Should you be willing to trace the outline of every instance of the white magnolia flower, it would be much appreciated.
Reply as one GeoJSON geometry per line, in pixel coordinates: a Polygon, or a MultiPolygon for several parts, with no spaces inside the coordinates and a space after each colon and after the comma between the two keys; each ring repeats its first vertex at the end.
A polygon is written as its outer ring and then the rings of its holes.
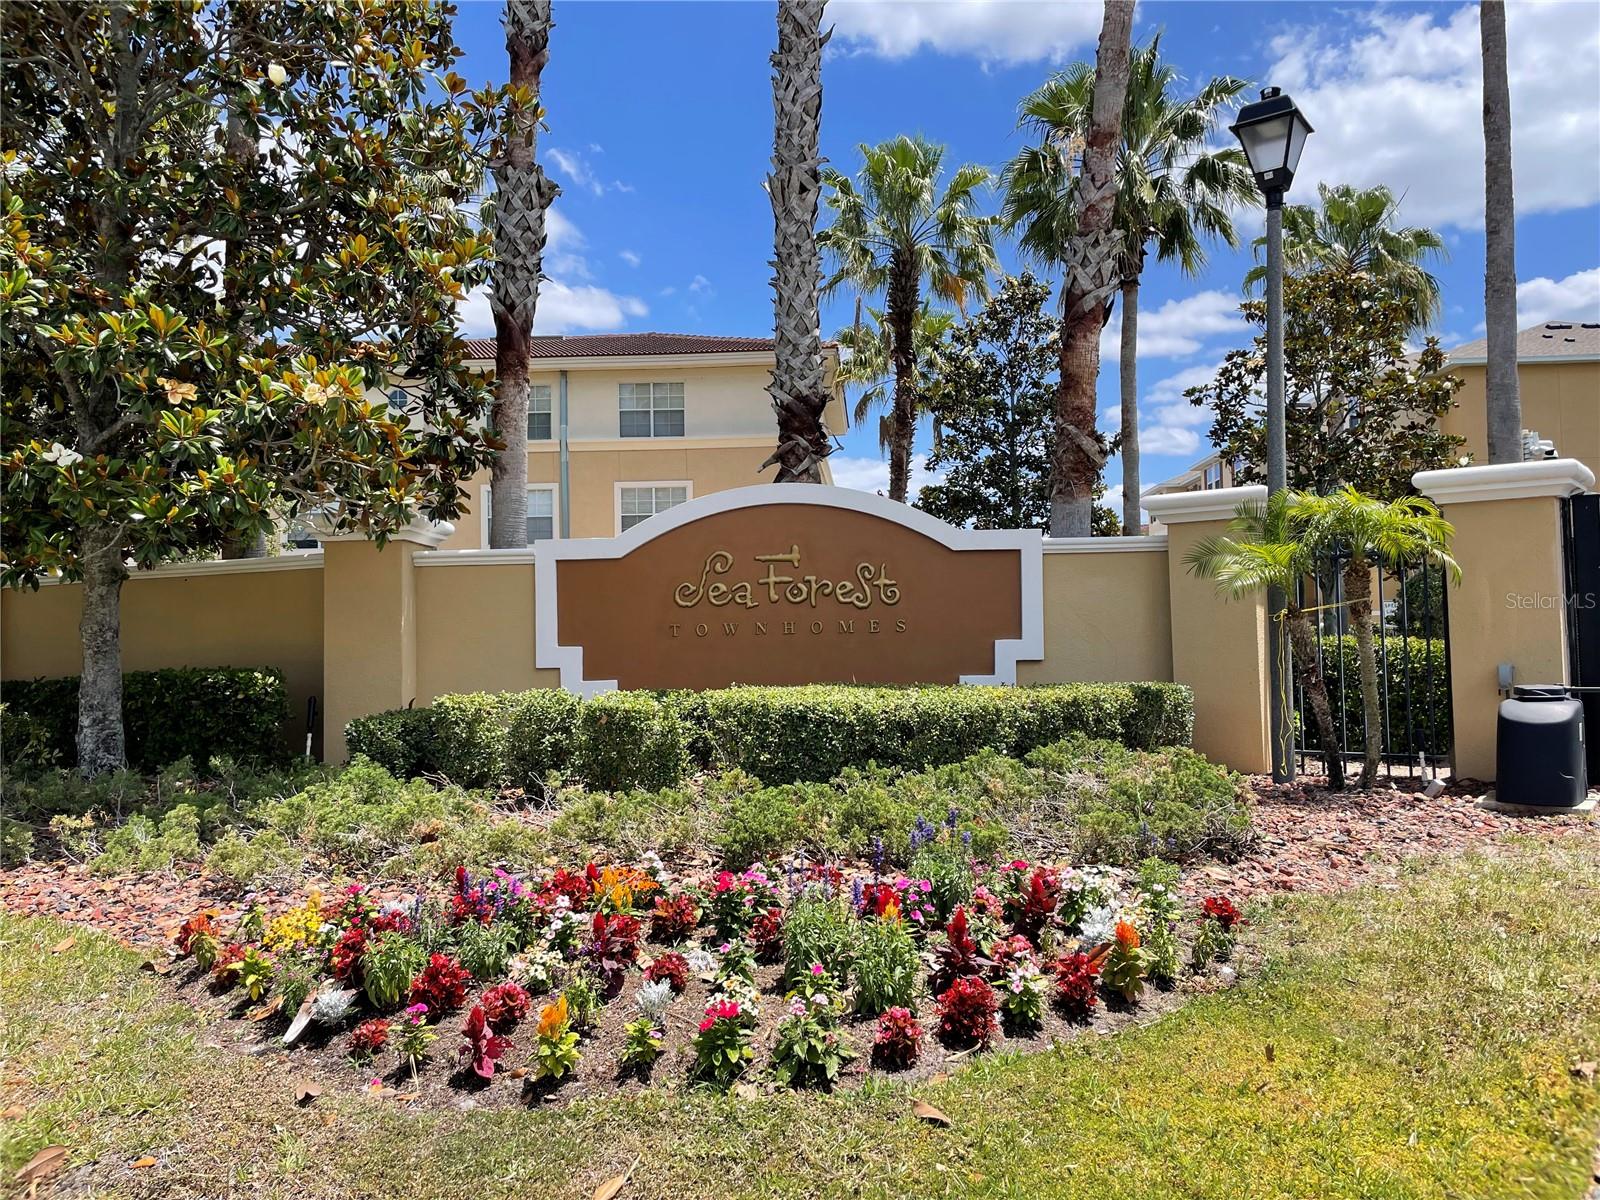
{"type": "Polygon", "coordinates": [[[276,86],[282,86],[287,80],[287,70],[280,64],[272,63],[267,66],[266,73],[269,80],[276,86]]]}
{"type": "Polygon", "coordinates": [[[41,456],[43,460],[64,467],[75,465],[83,460],[82,455],[56,441],[41,456]]]}

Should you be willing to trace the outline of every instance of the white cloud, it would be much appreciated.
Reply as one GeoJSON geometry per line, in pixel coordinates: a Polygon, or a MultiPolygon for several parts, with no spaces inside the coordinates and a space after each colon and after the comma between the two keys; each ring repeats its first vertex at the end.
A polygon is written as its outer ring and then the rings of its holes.
{"type": "MultiPolygon", "coordinates": [[[[648,306],[636,296],[619,294],[586,282],[591,274],[582,250],[587,246],[583,233],[554,206],[547,213],[548,240],[543,265],[548,277],[540,285],[534,332],[541,334],[619,330],[629,318],[648,315],[648,306]]],[[[487,287],[475,290],[459,306],[462,337],[493,337],[494,325],[487,287]]]]}
{"type": "MultiPolygon", "coordinates": [[[[1220,363],[1193,365],[1162,378],[1143,390],[1140,400],[1139,435],[1141,452],[1153,455],[1177,455],[1196,458],[1205,452],[1205,436],[1213,418],[1210,407],[1192,405],[1183,395],[1188,388],[1208,384],[1214,379],[1220,363]]],[[[1147,479],[1141,482],[1146,488],[1159,481],[1147,479]]]]}
{"type": "Polygon", "coordinates": [[[1044,60],[1059,61],[1076,48],[1092,42],[1098,35],[1102,14],[1101,5],[1069,0],[837,0],[828,7],[827,18],[835,27],[834,45],[847,53],[867,53],[893,59],[905,58],[925,48],[942,54],[972,56],[985,63],[1003,64],[1044,60]]]}
{"type": "Polygon", "coordinates": [[[687,289],[689,293],[699,295],[711,295],[713,291],[710,280],[702,274],[695,274],[687,289]]]}
{"type": "Polygon", "coordinates": [[[642,258],[638,253],[630,249],[623,249],[618,252],[619,257],[628,265],[636,268],[641,264],[642,258]]]}
{"type": "MultiPolygon", "coordinates": [[[[1275,60],[1264,79],[1291,92],[1315,129],[1307,144],[1293,199],[1311,194],[1316,181],[1387,185],[1404,198],[1403,217],[1412,223],[1480,228],[1483,222],[1483,148],[1481,114],[1481,55],[1476,4],[1449,11],[1437,8],[1407,14],[1379,6],[1339,9],[1339,24],[1296,30],[1273,41],[1275,60]]],[[[1595,97],[1600,94],[1600,5],[1532,2],[1508,5],[1508,68],[1513,104],[1514,172],[1518,215],[1576,209],[1600,202],[1600,133],[1595,121],[1595,97]]]]}
{"type": "Polygon", "coordinates": [[[1600,322],[1600,267],[1577,272],[1560,280],[1541,277],[1519,283],[1517,290],[1518,324],[1521,329],[1552,320],[1583,322],[1600,322]]]}
{"type": "MultiPolygon", "coordinates": [[[[887,495],[889,484],[889,469],[887,461],[880,457],[852,456],[837,453],[826,459],[836,486],[887,495]]],[[[927,472],[925,455],[914,455],[910,463],[909,499],[915,501],[923,486],[938,482],[943,476],[927,472]]]]}
{"type": "MultiPolygon", "coordinates": [[[[1138,318],[1138,356],[1141,361],[1148,358],[1179,358],[1198,353],[1210,339],[1229,334],[1236,342],[1245,333],[1246,325],[1239,311],[1240,297],[1220,290],[1208,290],[1185,298],[1169,300],[1153,310],[1141,311],[1138,318]]],[[[1104,328],[1101,339],[1102,361],[1114,363],[1120,359],[1120,306],[1118,313],[1104,328]]]]}
{"type": "MultiPolygon", "coordinates": [[[[547,154],[556,167],[573,185],[589,191],[596,196],[602,195],[608,190],[623,192],[633,192],[633,186],[620,180],[604,181],[589,156],[582,152],[566,150],[558,147],[550,147],[547,154]]],[[[601,147],[592,143],[588,146],[590,154],[601,154],[601,147]]]]}

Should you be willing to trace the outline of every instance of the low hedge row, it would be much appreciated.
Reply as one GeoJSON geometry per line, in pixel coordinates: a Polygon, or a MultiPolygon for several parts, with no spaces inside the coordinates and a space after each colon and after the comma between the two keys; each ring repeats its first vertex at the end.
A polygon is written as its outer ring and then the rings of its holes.
{"type": "MultiPolygon", "coordinates": [[[[127,761],[132,769],[150,773],[186,757],[201,765],[218,755],[242,761],[272,762],[284,758],[283,728],[288,716],[287,694],[281,672],[267,668],[185,668],[130,672],[123,675],[123,713],[127,761]]],[[[6,733],[3,739],[14,748],[11,730],[26,731],[31,756],[50,758],[64,767],[75,764],[79,682],[77,677],[8,681],[4,686],[6,733]]],[[[8,762],[18,761],[8,752],[8,762]]]]}
{"type": "Polygon", "coordinates": [[[868,763],[915,770],[959,761],[986,749],[1016,757],[1074,734],[1116,741],[1137,750],[1190,743],[1194,708],[1190,689],[1173,683],[1082,684],[1019,687],[865,687],[857,686],[745,687],[703,692],[615,692],[586,701],[559,690],[444,696],[426,708],[391,711],[353,720],[346,728],[348,749],[383,765],[400,778],[434,772],[465,786],[502,785],[534,790],[551,772],[575,776],[594,789],[671,788],[695,767],[737,768],[770,783],[819,782],[868,763]]]}

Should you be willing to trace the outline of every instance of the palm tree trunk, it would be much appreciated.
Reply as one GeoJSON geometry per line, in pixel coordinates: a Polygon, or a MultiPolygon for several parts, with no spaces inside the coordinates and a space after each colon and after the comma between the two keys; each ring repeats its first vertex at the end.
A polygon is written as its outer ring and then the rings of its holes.
{"type": "Polygon", "coordinates": [[[1306,698],[1323,752],[1329,789],[1342,790],[1345,784],[1340,743],[1333,717],[1325,679],[1319,667],[1315,634],[1309,619],[1300,606],[1290,603],[1286,610],[1286,620],[1293,649],[1291,657],[1293,671],[1306,698]]]}
{"type": "Polygon", "coordinates": [[[122,768],[126,763],[122,708],[122,672],[120,650],[120,589],[126,576],[120,527],[97,526],[84,531],[82,540],[83,602],[80,624],[82,659],[78,698],[77,745],[79,772],[86,778],[122,768]]]}
{"type": "MultiPolygon", "coordinates": [[[[826,0],[780,0],[778,11],[778,43],[773,58],[774,136],[773,169],[766,182],[774,218],[774,365],[769,390],[778,429],[778,446],[763,466],[778,464],[777,482],[822,483],[822,463],[832,448],[823,417],[829,398],[825,383],[820,334],[819,299],[821,264],[815,229],[821,183],[819,146],[822,50],[831,34],[820,30],[826,0]]],[[[859,299],[855,325],[859,333],[859,299]]]]}
{"type": "Polygon", "coordinates": [[[545,213],[560,191],[546,176],[535,158],[542,70],[548,60],[548,42],[552,25],[550,0],[507,0],[504,20],[512,86],[527,88],[531,98],[510,115],[503,154],[492,167],[497,187],[494,208],[495,259],[491,296],[496,335],[496,376],[491,421],[495,434],[506,443],[496,458],[491,473],[490,546],[495,549],[526,546],[527,421],[530,350],[546,236],[545,213]]]}
{"type": "Polygon", "coordinates": [[[891,263],[886,318],[891,330],[894,385],[891,414],[889,498],[905,504],[908,497],[910,465],[914,441],[917,409],[914,333],[919,297],[919,274],[909,255],[897,253],[891,263]]]}
{"type": "Polygon", "coordinates": [[[1122,302],[1119,371],[1121,414],[1121,445],[1123,500],[1123,533],[1130,535],[1138,535],[1142,527],[1137,391],[1137,366],[1136,361],[1139,283],[1139,276],[1123,278],[1121,286],[1122,302]]]}
{"type": "Polygon", "coordinates": [[[1485,151],[1485,316],[1487,332],[1486,398],[1488,455],[1490,463],[1518,462],[1522,459],[1521,433],[1522,425],[1516,352],[1517,322],[1515,255],[1515,211],[1511,143],[1511,106],[1508,81],[1504,0],[1481,0],[1479,8],[1483,80],[1482,104],[1485,151]]]}
{"type": "Polygon", "coordinates": [[[1354,555],[1345,568],[1343,574],[1349,617],[1356,641],[1363,710],[1363,767],[1360,782],[1362,789],[1369,789],[1375,785],[1383,747],[1383,732],[1372,618],[1371,587],[1372,564],[1362,555],[1354,555]]]}
{"type": "Polygon", "coordinates": [[[1061,375],[1053,424],[1050,533],[1055,536],[1090,536],[1094,493],[1105,460],[1095,429],[1100,334],[1106,320],[1106,304],[1116,287],[1119,238],[1113,227],[1116,153],[1121,137],[1121,118],[1130,70],[1130,42],[1134,0],[1105,0],[1103,23],[1097,51],[1093,110],[1083,158],[1076,227],[1067,244],[1060,357],[1061,375]]]}

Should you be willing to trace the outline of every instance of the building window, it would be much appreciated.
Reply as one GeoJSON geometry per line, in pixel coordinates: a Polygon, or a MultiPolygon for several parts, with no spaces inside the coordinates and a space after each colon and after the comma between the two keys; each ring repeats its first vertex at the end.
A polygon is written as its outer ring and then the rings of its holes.
{"type": "Polygon", "coordinates": [[[408,396],[404,388],[396,386],[389,389],[387,393],[387,399],[391,410],[399,411],[404,409],[407,403],[408,396]]]}
{"type": "MultiPolygon", "coordinates": [[[[526,541],[530,546],[537,541],[555,539],[556,487],[549,485],[528,485],[527,490],[526,521],[526,541]]],[[[489,545],[492,516],[492,490],[487,485],[482,488],[483,505],[482,544],[486,549],[489,545]]]]}
{"type": "Polygon", "coordinates": [[[1218,461],[1207,466],[1204,471],[1203,490],[1221,489],[1222,485],[1222,464],[1218,461]]]}
{"type": "Polygon", "coordinates": [[[657,483],[653,484],[618,484],[618,532],[625,532],[651,516],[683,503],[689,498],[690,488],[689,483],[657,483]]]}
{"type": "Polygon", "coordinates": [[[527,441],[543,441],[552,439],[552,388],[548,385],[532,385],[529,390],[527,421],[527,441]]]}
{"type": "Polygon", "coordinates": [[[619,385],[620,437],[683,437],[685,432],[684,407],[684,384],[680,383],[623,383],[619,385]]]}

